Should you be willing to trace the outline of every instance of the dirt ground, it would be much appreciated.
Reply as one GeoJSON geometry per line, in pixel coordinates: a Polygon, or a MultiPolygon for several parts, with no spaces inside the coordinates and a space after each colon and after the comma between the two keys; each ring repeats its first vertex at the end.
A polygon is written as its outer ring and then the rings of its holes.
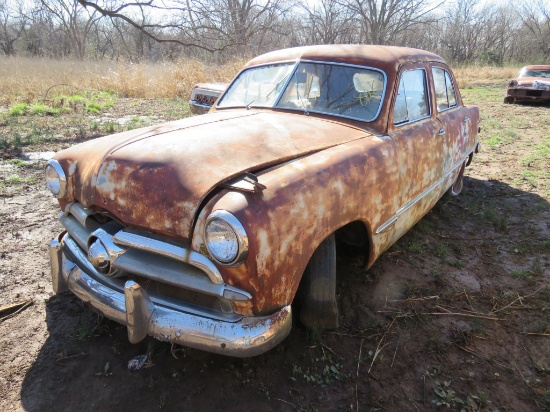
{"type": "MultiPolygon", "coordinates": [[[[338,296],[342,327],[333,332],[306,332],[297,322],[285,342],[264,355],[247,359],[235,359],[170,345],[150,338],[134,346],[128,342],[125,327],[98,316],[71,294],[53,295],[46,246],[60,231],[57,203],[42,185],[43,160],[4,160],[0,164],[0,306],[29,300],[31,304],[17,312],[0,314],[0,410],[5,411],[150,411],[155,410],[374,411],[477,410],[496,411],[550,411],[550,154],[550,106],[502,105],[503,88],[476,88],[463,91],[466,101],[480,106],[483,118],[483,150],[466,171],[464,190],[457,199],[444,199],[368,271],[364,271],[362,253],[338,245],[338,296]],[[128,361],[141,354],[149,354],[149,367],[134,371],[128,370],[128,361]]],[[[24,150],[57,150],[69,143],[56,139],[24,150]]],[[[135,105],[128,105],[126,115],[134,115],[135,105]]]]}

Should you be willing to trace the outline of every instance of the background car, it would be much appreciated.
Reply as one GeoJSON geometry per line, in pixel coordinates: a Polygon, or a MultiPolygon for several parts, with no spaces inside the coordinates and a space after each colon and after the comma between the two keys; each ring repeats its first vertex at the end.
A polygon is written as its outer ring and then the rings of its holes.
{"type": "Polygon", "coordinates": [[[150,335],[162,340],[232,356],[253,356],[271,349],[289,334],[292,323],[292,303],[300,303],[299,320],[308,328],[337,328],[339,323],[336,295],[336,242],[359,246],[367,257],[367,267],[429,211],[446,192],[453,197],[461,192],[463,175],[478,148],[479,108],[463,104],[453,73],[441,57],[422,50],[386,46],[330,45],[285,49],[262,55],[248,62],[217,101],[208,114],[100,138],[57,153],[46,168],[47,183],[63,211],[60,220],[66,230],[50,243],[53,287],[57,294],[68,289],[107,317],[127,326],[130,342],[137,342],[150,335]]]}
{"type": "Polygon", "coordinates": [[[530,102],[550,102],[550,65],[531,65],[522,68],[517,79],[511,80],[508,85],[507,93],[503,103],[530,102]]]}
{"type": "Polygon", "coordinates": [[[227,84],[223,83],[197,83],[192,90],[189,102],[189,106],[192,113],[197,114],[203,114],[208,112],[212,106],[227,87],[227,84]]]}

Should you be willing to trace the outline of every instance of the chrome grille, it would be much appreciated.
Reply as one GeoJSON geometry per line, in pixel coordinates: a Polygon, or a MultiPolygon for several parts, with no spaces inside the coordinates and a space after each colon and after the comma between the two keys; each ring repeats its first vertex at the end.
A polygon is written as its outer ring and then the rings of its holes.
{"type": "MultiPolygon", "coordinates": [[[[98,222],[91,211],[78,203],[70,203],[60,217],[60,221],[67,231],[66,246],[70,249],[79,248],[74,257],[80,259],[89,273],[93,261],[88,258],[89,246],[98,239],[105,248],[110,258],[110,270],[102,273],[96,266],[92,273],[99,280],[115,288],[123,288],[124,281],[131,280],[139,281],[158,302],[172,308],[176,306],[183,311],[200,314],[212,318],[218,318],[228,321],[237,321],[241,316],[234,313],[231,300],[245,301],[252,297],[249,293],[225,284],[216,266],[205,256],[193,250],[182,247],[169,240],[148,232],[129,229],[113,221],[102,223],[98,222]]],[[[101,221],[106,219],[101,215],[101,221]]]]}

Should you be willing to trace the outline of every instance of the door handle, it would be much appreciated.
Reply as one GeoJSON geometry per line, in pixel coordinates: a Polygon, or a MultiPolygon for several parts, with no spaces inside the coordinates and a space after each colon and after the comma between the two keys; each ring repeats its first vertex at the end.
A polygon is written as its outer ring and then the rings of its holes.
{"type": "Polygon", "coordinates": [[[446,134],[446,130],[442,128],[441,128],[438,133],[439,136],[445,135],[446,134]]]}

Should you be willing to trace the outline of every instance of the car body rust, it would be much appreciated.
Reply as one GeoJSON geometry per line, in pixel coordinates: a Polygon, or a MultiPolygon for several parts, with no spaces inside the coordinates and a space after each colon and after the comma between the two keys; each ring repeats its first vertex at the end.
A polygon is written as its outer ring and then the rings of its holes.
{"type": "MultiPolygon", "coordinates": [[[[250,294],[251,299],[230,299],[224,310],[249,318],[273,316],[254,325],[270,324],[277,329],[287,314],[279,311],[294,302],[306,266],[323,240],[347,226],[362,227],[369,268],[381,254],[427,213],[450,187],[462,178],[464,167],[478,148],[479,113],[477,107],[464,105],[451,70],[442,58],[430,52],[396,47],[340,45],[303,47],[273,52],[257,57],[245,65],[242,71],[287,63],[309,62],[356,68],[373,68],[384,73],[385,82],[378,114],[371,122],[342,116],[276,107],[257,107],[223,108],[220,104],[225,95],[204,115],[105,137],[78,145],[56,154],[55,158],[67,175],[67,194],[58,200],[63,211],[69,203],[78,203],[101,224],[102,218],[118,223],[117,229],[139,230],[151,236],[202,254],[214,264],[225,285],[250,294]],[[228,211],[246,231],[247,258],[236,264],[223,264],[210,253],[207,237],[209,218],[215,211],[228,211]],[[397,120],[398,107],[416,98],[413,91],[406,97],[400,88],[406,72],[421,74],[424,92],[420,118],[397,120]],[[256,179],[262,190],[244,190],[238,187],[240,178],[247,173],[256,179]],[[444,75],[448,107],[442,109],[440,87],[434,78],[437,70],[444,75]]],[[[225,92],[230,94],[236,79],[225,92]]],[[[352,99],[362,99],[359,91],[352,99]]]]}

